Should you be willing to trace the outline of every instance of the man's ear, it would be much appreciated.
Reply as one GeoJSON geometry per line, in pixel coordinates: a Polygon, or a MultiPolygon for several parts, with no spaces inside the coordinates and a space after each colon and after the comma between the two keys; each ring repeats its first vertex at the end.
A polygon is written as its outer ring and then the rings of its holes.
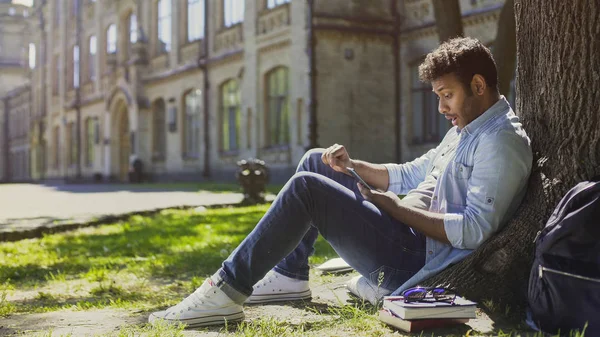
{"type": "Polygon", "coordinates": [[[471,89],[474,94],[479,95],[483,95],[487,87],[487,85],[485,80],[482,75],[476,74],[475,74],[472,79],[471,84],[471,89]]]}

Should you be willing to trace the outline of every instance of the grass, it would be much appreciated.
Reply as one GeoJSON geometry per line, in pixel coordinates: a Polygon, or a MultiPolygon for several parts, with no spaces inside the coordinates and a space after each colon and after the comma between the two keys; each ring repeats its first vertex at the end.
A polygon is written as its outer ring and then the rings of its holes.
{"type": "MultiPolygon", "coordinates": [[[[199,213],[189,210],[166,210],[154,216],[132,216],[128,220],[98,227],[86,228],[67,233],[46,235],[42,238],[0,243],[0,318],[20,313],[39,313],[62,310],[86,310],[104,308],[124,309],[135,315],[146,317],[148,313],[174,304],[199,286],[207,275],[212,274],[222,262],[253,228],[269,207],[268,205],[247,207],[212,209],[199,213]]],[[[319,319],[281,320],[266,315],[243,323],[210,330],[233,336],[343,336],[347,335],[376,336],[392,335],[393,331],[383,325],[375,318],[376,308],[364,304],[331,306],[310,302],[296,308],[319,319]]],[[[124,326],[107,336],[184,336],[183,326],[134,324],[124,326]]],[[[338,254],[320,237],[317,242],[315,254],[310,259],[310,264],[318,264],[338,254]]],[[[457,330],[448,330],[445,335],[476,335],[463,326],[457,330]]],[[[516,336],[516,332],[497,331],[493,335],[516,336]]],[[[50,331],[37,335],[47,337],[59,336],[50,331]]],[[[329,276],[321,276],[322,283],[329,283],[329,276]]]]}
{"type": "MultiPolygon", "coordinates": [[[[205,191],[216,193],[241,193],[242,189],[238,182],[207,182],[189,183],[185,183],[146,183],[131,185],[133,187],[139,187],[155,189],[175,190],[198,191],[200,192],[205,191]]],[[[267,193],[276,194],[283,188],[284,184],[267,184],[266,189],[267,193]]]]}

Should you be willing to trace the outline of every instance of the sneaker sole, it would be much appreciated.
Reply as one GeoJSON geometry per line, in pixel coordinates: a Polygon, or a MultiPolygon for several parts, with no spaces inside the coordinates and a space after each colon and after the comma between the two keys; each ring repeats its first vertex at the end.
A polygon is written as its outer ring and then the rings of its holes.
{"type": "Polygon", "coordinates": [[[292,292],[280,294],[274,294],[254,295],[250,296],[245,302],[245,304],[256,304],[274,302],[305,300],[312,298],[312,293],[310,289],[305,291],[299,292],[292,292]]]}
{"type": "Polygon", "coordinates": [[[216,315],[198,318],[190,319],[181,322],[186,324],[186,328],[195,328],[204,326],[217,325],[224,325],[227,323],[231,323],[238,322],[244,320],[245,316],[243,312],[237,312],[239,313],[234,313],[226,315],[216,315]]]}

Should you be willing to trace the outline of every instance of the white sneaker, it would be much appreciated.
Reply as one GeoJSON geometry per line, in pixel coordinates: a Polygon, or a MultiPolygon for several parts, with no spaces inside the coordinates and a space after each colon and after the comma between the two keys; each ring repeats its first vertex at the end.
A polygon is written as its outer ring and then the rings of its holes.
{"type": "Polygon", "coordinates": [[[150,324],[158,320],[163,320],[169,322],[181,322],[191,328],[208,325],[212,325],[225,324],[226,321],[229,322],[239,321],[244,319],[244,313],[241,305],[236,303],[230,298],[215,284],[211,278],[207,278],[202,285],[193,293],[178,304],[163,311],[151,313],[148,320],[150,324]]]}
{"type": "Polygon", "coordinates": [[[369,280],[364,277],[359,275],[353,278],[346,283],[347,290],[351,293],[359,298],[369,302],[375,306],[383,297],[388,295],[392,293],[392,291],[387,289],[382,288],[372,284],[369,280]]]}
{"type": "Polygon", "coordinates": [[[252,295],[246,299],[245,303],[250,304],[265,303],[269,302],[286,301],[301,300],[308,299],[312,296],[308,281],[294,279],[281,274],[272,270],[266,274],[264,278],[259,281],[254,285],[252,295]]]}

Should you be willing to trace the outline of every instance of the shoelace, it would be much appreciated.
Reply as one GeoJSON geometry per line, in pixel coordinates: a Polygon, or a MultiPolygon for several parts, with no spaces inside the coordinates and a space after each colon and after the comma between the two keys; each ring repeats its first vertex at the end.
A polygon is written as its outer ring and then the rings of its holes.
{"type": "Polygon", "coordinates": [[[201,291],[201,287],[188,296],[178,304],[172,309],[172,314],[181,313],[185,310],[191,310],[192,307],[198,307],[205,302],[201,299],[201,295],[207,299],[211,298],[210,297],[210,293],[217,293],[212,287],[204,291],[201,291]]]}
{"type": "Polygon", "coordinates": [[[274,278],[278,278],[277,274],[273,271],[269,271],[265,276],[262,281],[264,281],[255,285],[254,288],[258,289],[259,288],[260,288],[262,282],[262,286],[266,286],[268,284],[266,283],[271,283],[274,278]]]}

